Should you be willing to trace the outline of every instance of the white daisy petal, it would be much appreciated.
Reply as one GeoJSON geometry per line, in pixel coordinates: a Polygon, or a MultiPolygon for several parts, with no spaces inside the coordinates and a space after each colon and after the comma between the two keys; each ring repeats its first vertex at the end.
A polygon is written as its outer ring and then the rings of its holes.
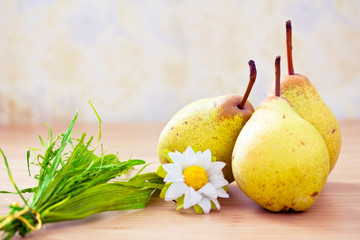
{"type": "Polygon", "coordinates": [[[167,174],[164,179],[165,182],[170,182],[183,181],[184,179],[182,172],[182,170],[178,165],[174,164],[166,164],[162,165],[163,169],[167,172],[167,174]]]}
{"type": "Polygon", "coordinates": [[[183,169],[185,169],[191,166],[196,165],[196,155],[192,148],[189,146],[185,151],[183,154],[183,160],[184,158],[183,165],[183,169]]]}
{"type": "Polygon", "coordinates": [[[166,192],[165,196],[165,200],[168,201],[175,200],[180,197],[187,191],[189,187],[183,182],[174,182],[174,183],[170,185],[170,186],[166,192]]]}
{"type": "Polygon", "coordinates": [[[224,179],[222,172],[221,173],[221,174],[214,175],[210,177],[209,178],[209,182],[216,188],[218,188],[224,186],[228,184],[227,180],[224,179]]]}
{"type": "Polygon", "coordinates": [[[169,152],[168,154],[170,158],[173,162],[175,164],[181,167],[182,167],[183,159],[184,161],[182,153],[179,153],[177,150],[174,154],[174,152],[169,152]]]}
{"type": "Polygon", "coordinates": [[[209,149],[203,152],[200,152],[200,151],[196,153],[196,157],[197,159],[196,165],[201,167],[205,169],[206,171],[209,167],[211,162],[211,153],[209,149]]]}
{"type": "Polygon", "coordinates": [[[183,155],[187,155],[185,156],[189,157],[195,156],[195,153],[193,149],[189,146],[187,148],[183,153],[183,155]]]}
{"type": "Polygon", "coordinates": [[[217,174],[224,168],[226,164],[223,162],[211,162],[209,168],[207,170],[208,177],[210,177],[217,174]]]}
{"type": "Polygon", "coordinates": [[[184,180],[184,178],[182,174],[178,175],[167,174],[165,178],[164,177],[164,182],[183,182],[184,180]]]}
{"type": "Polygon", "coordinates": [[[215,187],[210,183],[206,183],[202,188],[198,190],[198,193],[202,194],[200,195],[205,195],[205,196],[213,198],[217,198],[217,193],[215,187]]]}
{"type": "Polygon", "coordinates": [[[206,197],[202,197],[202,198],[198,203],[199,207],[200,206],[206,215],[207,214],[210,212],[211,208],[211,206],[210,199],[206,197]]]}
{"type": "Polygon", "coordinates": [[[202,196],[198,193],[191,187],[188,187],[188,189],[185,193],[184,202],[184,209],[186,209],[190,207],[195,205],[201,200],[202,196]]]}
{"type": "Polygon", "coordinates": [[[229,196],[227,192],[222,188],[218,188],[216,189],[217,195],[218,197],[225,198],[229,198],[229,196]]]}
{"type": "Polygon", "coordinates": [[[217,199],[210,198],[210,199],[215,205],[217,209],[220,209],[220,205],[217,199]]]}

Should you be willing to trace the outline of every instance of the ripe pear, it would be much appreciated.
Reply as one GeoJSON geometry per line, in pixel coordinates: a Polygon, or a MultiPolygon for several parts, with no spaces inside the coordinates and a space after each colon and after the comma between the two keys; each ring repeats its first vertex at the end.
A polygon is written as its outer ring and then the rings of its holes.
{"type": "Polygon", "coordinates": [[[233,175],[231,169],[231,158],[234,144],[240,131],[255,110],[247,99],[256,78],[256,69],[254,61],[249,61],[250,71],[249,83],[243,98],[242,96],[233,94],[210,98],[201,99],[191,103],[180,110],[173,117],[165,126],[160,135],[158,142],[158,156],[161,163],[168,163],[164,151],[168,150],[172,152],[178,151],[181,152],[185,151],[188,146],[195,146],[198,150],[203,151],[210,149],[212,156],[215,156],[217,161],[224,161],[226,165],[223,170],[224,176],[229,183],[234,181],[233,175]]]}
{"type": "MultiPolygon", "coordinates": [[[[235,180],[242,191],[253,200],[264,208],[274,212],[291,210],[298,211],[304,211],[312,206],[323,188],[327,179],[329,168],[329,158],[326,145],[322,137],[315,127],[299,116],[286,98],[280,97],[277,90],[277,95],[265,98],[253,114],[240,133],[236,142],[233,153],[232,168],[235,180]]],[[[277,84],[279,86],[280,77],[277,73],[277,84]]],[[[279,70],[279,56],[276,62],[279,70]]]]}
{"type": "Polygon", "coordinates": [[[327,146],[329,154],[330,164],[329,173],[333,169],[339,157],[341,146],[341,133],[339,124],[335,116],[328,106],[325,103],[314,86],[309,80],[309,79],[302,75],[294,73],[292,55],[292,44],[291,21],[286,21],[287,41],[287,46],[288,68],[289,74],[282,78],[280,89],[282,96],[288,99],[293,106],[296,112],[304,119],[313,125],[319,132],[323,138],[327,146]]]}

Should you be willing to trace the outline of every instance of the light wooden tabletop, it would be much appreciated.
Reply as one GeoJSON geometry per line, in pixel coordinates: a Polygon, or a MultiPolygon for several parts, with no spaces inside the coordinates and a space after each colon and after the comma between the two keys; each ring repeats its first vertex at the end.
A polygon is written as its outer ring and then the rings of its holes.
{"type": "MultiPolygon", "coordinates": [[[[360,120],[340,121],[342,133],[342,150],[337,164],[331,173],[321,195],[310,210],[300,213],[270,213],[259,206],[242,193],[234,182],[229,187],[230,199],[220,199],[221,210],[211,211],[209,215],[197,215],[191,210],[175,211],[176,205],[172,202],[167,202],[156,197],[152,198],[145,209],[102,213],[80,220],[44,225],[42,229],[27,236],[26,239],[88,239],[227,239],[360,239],[360,120]]],[[[156,149],[157,139],[164,124],[148,124],[122,124],[116,125],[104,124],[102,131],[102,142],[107,149],[118,144],[117,150],[122,155],[124,160],[130,157],[143,159],[149,162],[154,162],[147,171],[155,170],[158,165],[156,149]]],[[[26,156],[26,146],[36,147],[40,146],[37,135],[47,136],[47,129],[43,126],[21,127],[12,127],[0,127],[0,146],[7,156],[14,178],[20,188],[30,187],[35,182],[27,175],[26,156]]],[[[11,201],[21,201],[16,195],[0,194],[0,215],[8,213],[8,206],[11,201]]],[[[0,190],[14,191],[7,176],[5,167],[1,158],[0,169],[0,190]]],[[[77,130],[97,136],[97,125],[76,125],[77,130]]],[[[54,125],[54,133],[63,133],[66,129],[67,125],[54,125]]],[[[21,239],[19,236],[13,239],[21,239]]]]}

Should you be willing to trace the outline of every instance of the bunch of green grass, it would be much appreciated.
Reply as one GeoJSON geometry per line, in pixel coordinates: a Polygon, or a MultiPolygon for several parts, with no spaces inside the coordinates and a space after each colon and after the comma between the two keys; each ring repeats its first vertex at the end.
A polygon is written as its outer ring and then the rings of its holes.
{"type": "MultiPolygon", "coordinates": [[[[141,170],[133,177],[127,180],[111,180],[126,173],[135,166],[145,164],[143,160],[132,159],[121,162],[117,155],[101,153],[98,157],[95,153],[96,148],[90,149],[93,138],[85,141],[86,133],[82,135],[80,139],[72,139],[72,129],[77,117],[77,113],[66,132],[54,138],[50,135],[47,144],[40,138],[42,145],[47,147],[44,155],[37,155],[40,167],[40,172],[36,177],[38,181],[38,186],[20,191],[13,179],[5,156],[0,148],[0,152],[3,156],[9,177],[17,192],[24,201],[24,207],[17,204],[10,206],[10,213],[0,218],[0,228],[3,232],[4,239],[9,239],[17,233],[23,237],[32,231],[39,230],[44,223],[57,222],[69,220],[81,219],[96,213],[107,211],[144,208],[154,190],[164,188],[163,179],[154,173],[140,174],[141,170]],[[27,191],[31,196],[28,200],[22,195],[27,191]],[[72,147],[70,152],[64,151],[67,146],[72,147]]],[[[99,141],[101,134],[100,120],[99,131],[99,141]]],[[[28,167],[29,165],[29,151],[28,153],[28,167]]]]}

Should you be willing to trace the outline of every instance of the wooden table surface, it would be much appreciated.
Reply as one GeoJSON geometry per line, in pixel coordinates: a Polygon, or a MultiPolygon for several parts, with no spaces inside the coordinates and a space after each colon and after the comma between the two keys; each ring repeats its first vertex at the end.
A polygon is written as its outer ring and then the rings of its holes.
{"type": "MultiPolygon", "coordinates": [[[[156,197],[152,198],[145,209],[102,213],[80,220],[44,225],[42,229],[27,236],[26,239],[141,239],[274,239],[360,239],[360,120],[346,120],[340,122],[342,133],[342,150],[337,164],[329,176],[326,185],[316,203],[308,211],[300,213],[270,213],[259,206],[242,193],[235,183],[230,184],[229,189],[230,199],[220,199],[221,210],[212,211],[207,215],[197,215],[191,210],[175,211],[176,205],[172,202],[167,202],[156,197]]],[[[128,159],[131,155],[135,158],[140,158],[153,163],[148,171],[156,169],[158,165],[156,149],[157,139],[164,124],[146,124],[104,124],[102,130],[102,142],[107,149],[118,144],[117,149],[124,159],[128,159]]],[[[20,188],[30,187],[35,182],[27,175],[26,158],[26,146],[39,147],[38,135],[47,136],[46,126],[12,127],[0,127],[0,145],[7,157],[15,180],[20,188]]],[[[8,206],[10,202],[15,200],[21,202],[17,195],[0,194],[0,215],[8,213],[8,206]]],[[[4,164],[1,158],[0,169],[0,190],[14,190],[7,176],[4,164]]],[[[97,125],[76,125],[75,129],[97,136],[97,125]]],[[[54,125],[54,133],[61,133],[66,130],[67,125],[54,125]]],[[[19,236],[13,239],[21,239],[19,236]]]]}

